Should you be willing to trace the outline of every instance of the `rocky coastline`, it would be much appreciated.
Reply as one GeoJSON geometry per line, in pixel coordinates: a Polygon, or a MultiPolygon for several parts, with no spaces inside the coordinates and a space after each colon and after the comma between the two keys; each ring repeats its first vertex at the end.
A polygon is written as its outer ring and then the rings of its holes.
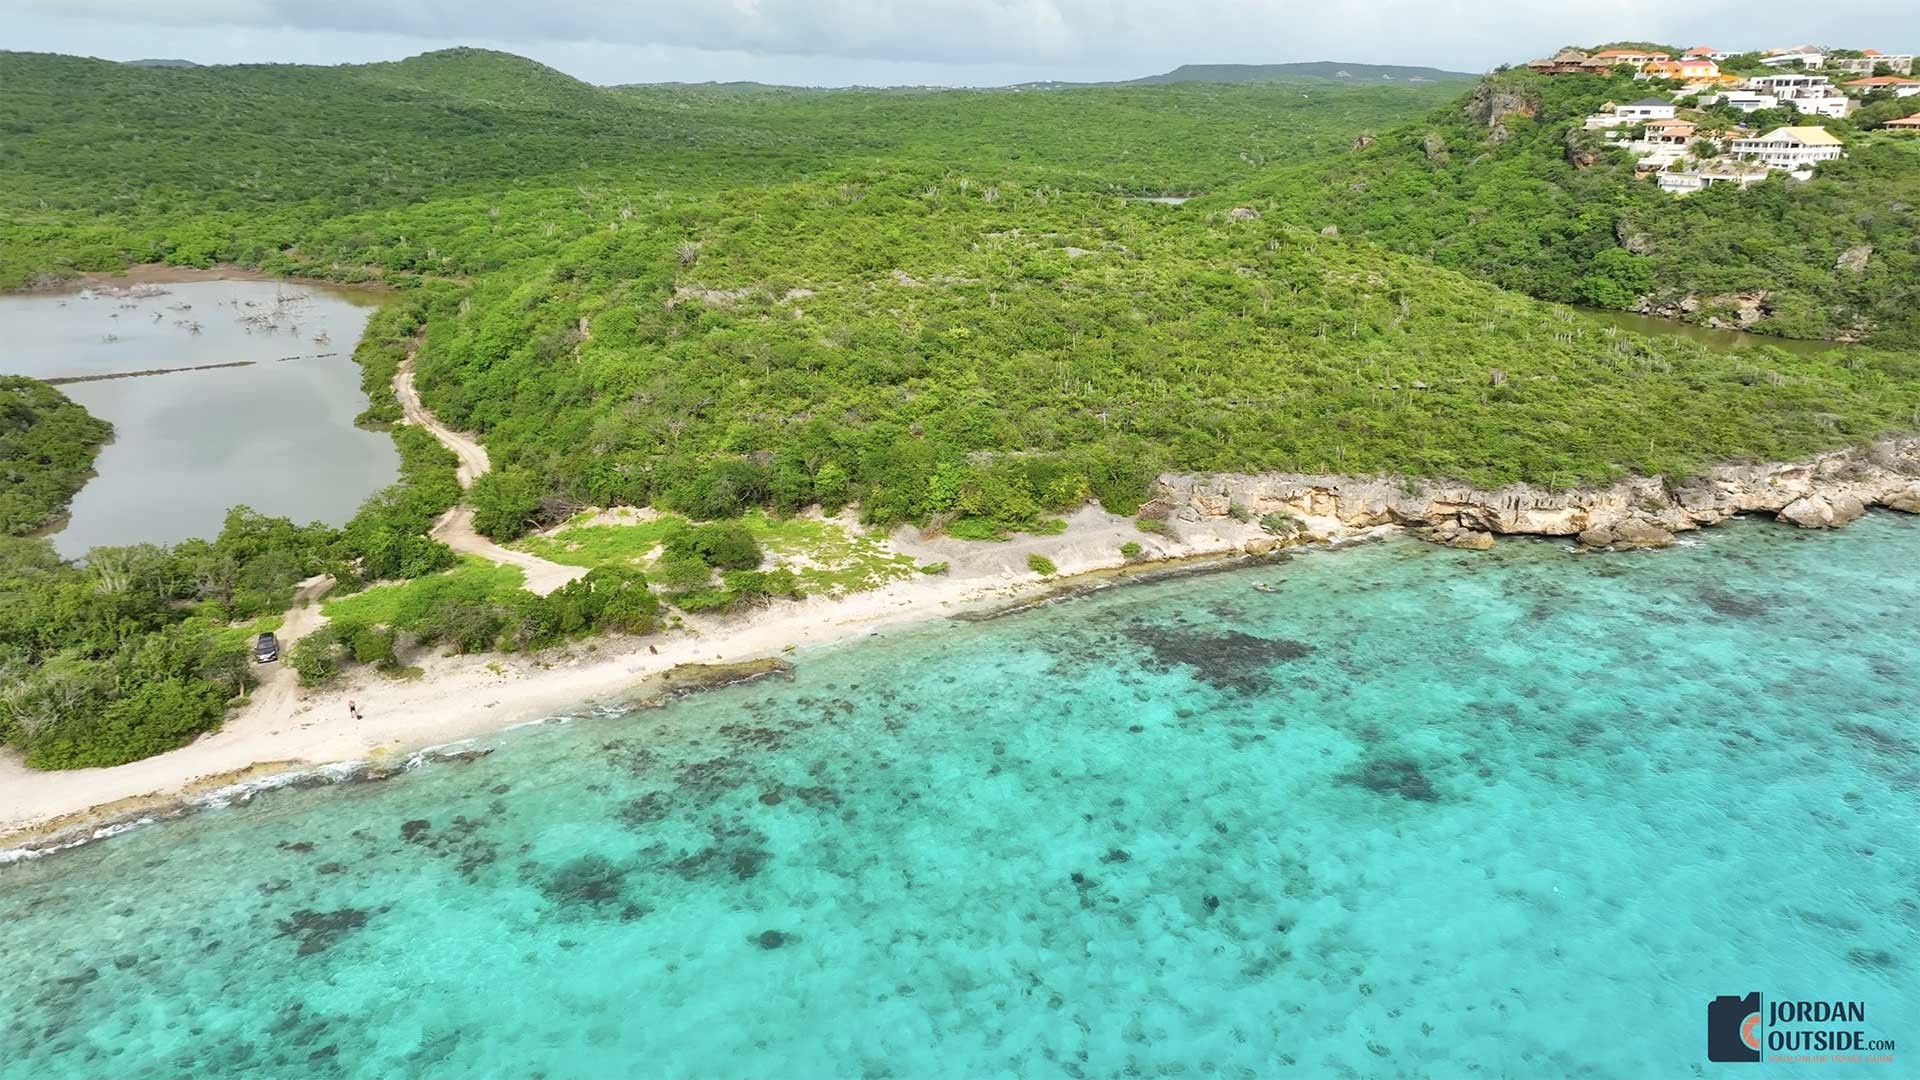
{"type": "Polygon", "coordinates": [[[1643,549],[1669,546],[1679,534],[1715,525],[1739,514],[1765,514],[1790,525],[1811,529],[1844,527],[1874,506],[1920,515],[1920,436],[1881,440],[1870,446],[1830,452],[1799,463],[1717,466],[1673,484],[1662,478],[1634,478],[1605,487],[1555,492],[1520,484],[1487,491],[1463,484],[1303,474],[1169,474],[1159,477],[1147,514],[1190,522],[1239,514],[1261,517],[1276,514],[1295,523],[1275,543],[1306,543],[1327,538],[1328,532],[1399,525],[1430,541],[1460,548],[1487,549],[1497,536],[1567,537],[1590,549],[1643,549]]]}

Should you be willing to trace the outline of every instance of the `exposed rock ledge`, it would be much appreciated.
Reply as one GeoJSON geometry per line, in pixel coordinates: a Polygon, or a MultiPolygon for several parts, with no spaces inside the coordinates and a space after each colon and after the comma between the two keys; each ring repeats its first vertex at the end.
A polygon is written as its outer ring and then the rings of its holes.
{"type": "Polygon", "coordinates": [[[1802,528],[1841,528],[1875,506],[1920,514],[1920,436],[1882,441],[1869,448],[1834,451],[1797,464],[1721,465],[1685,482],[1670,485],[1661,478],[1637,478],[1603,488],[1550,492],[1520,484],[1486,492],[1467,485],[1295,474],[1221,475],[1166,474],[1157,483],[1155,497],[1182,521],[1224,516],[1237,504],[1257,516],[1276,512],[1303,520],[1331,521],[1349,530],[1391,525],[1410,527],[1435,542],[1466,548],[1490,547],[1492,535],[1566,536],[1590,548],[1647,548],[1671,545],[1676,534],[1717,524],[1740,513],[1765,513],[1802,528]]]}

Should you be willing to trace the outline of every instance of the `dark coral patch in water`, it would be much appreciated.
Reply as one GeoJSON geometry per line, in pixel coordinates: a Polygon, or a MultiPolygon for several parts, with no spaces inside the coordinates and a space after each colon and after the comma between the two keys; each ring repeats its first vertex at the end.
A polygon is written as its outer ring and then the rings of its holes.
{"type": "Polygon", "coordinates": [[[731,757],[719,757],[680,766],[675,771],[676,784],[684,791],[702,796],[716,796],[744,784],[751,773],[745,763],[731,757]]]}
{"type": "Polygon", "coordinates": [[[794,789],[794,795],[809,807],[818,808],[841,805],[842,799],[832,788],[822,785],[813,785],[794,789]]]}
{"type": "Polygon", "coordinates": [[[1848,951],[1847,958],[1855,966],[1871,970],[1891,971],[1898,967],[1898,959],[1886,950],[1853,949],[1848,951]]]}
{"type": "Polygon", "coordinates": [[[664,792],[654,791],[622,803],[617,812],[618,819],[628,827],[637,827],[661,821],[670,815],[674,804],[671,796],[664,792]]]}
{"type": "Polygon", "coordinates": [[[539,890],[548,900],[564,907],[596,907],[625,902],[626,870],[603,855],[590,853],[564,863],[539,884],[539,890]]]}
{"type": "Polygon", "coordinates": [[[719,727],[719,733],[736,745],[768,750],[780,748],[786,740],[786,733],[775,728],[763,725],[741,724],[726,724],[719,727]]]}
{"type": "Polygon", "coordinates": [[[307,956],[326,951],[351,932],[364,926],[370,915],[365,909],[344,908],[332,911],[297,910],[288,918],[277,921],[279,936],[296,938],[300,943],[296,955],[307,956]]]}
{"type": "Polygon", "coordinates": [[[1431,802],[1438,801],[1440,796],[1417,762],[1410,758],[1397,756],[1367,758],[1358,769],[1341,776],[1343,782],[1357,785],[1381,795],[1396,795],[1409,801],[1431,802]]]}
{"type": "Polygon", "coordinates": [[[1269,689],[1275,680],[1274,665],[1307,657],[1314,649],[1306,643],[1285,639],[1265,639],[1238,631],[1210,631],[1151,625],[1134,625],[1125,630],[1127,638],[1149,650],[1152,667],[1164,671],[1180,665],[1191,669],[1199,680],[1213,687],[1254,694],[1269,689]]]}
{"type": "Polygon", "coordinates": [[[1914,755],[1920,748],[1912,741],[1866,724],[1848,721],[1838,721],[1834,726],[1836,731],[1856,740],[1880,753],[1896,757],[1906,757],[1914,755]]]}
{"type": "Polygon", "coordinates": [[[668,862],[667,869],[689,880],[700,880],[725,875],[737,880],[748,880],[758,875],[772,856],[761,844],[765,841],[764,835],[750,829],[733,829],[716,832],[716,843],[668,862]]]}
{"type": "Polygon", "coordinates": [[[1765,614],[1767,606],[1755,600],[1732,592],[1716,584],[1705,584],[1695,590],[1700,601],[1717,614],[1728,617],[1746,619],[1757,618],[1765,614]]]}

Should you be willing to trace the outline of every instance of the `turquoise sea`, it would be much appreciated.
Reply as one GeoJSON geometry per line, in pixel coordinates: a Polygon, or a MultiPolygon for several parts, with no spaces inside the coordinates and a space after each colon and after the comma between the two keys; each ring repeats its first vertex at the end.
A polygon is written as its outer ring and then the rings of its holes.
{"type": "Polygon", "coordinates": [[[1877,514],[1835,535],[1737,522],[1665,553],[1575,557],[1564,543],[1513,541],[1480,555],[1395,540],[1243,570],[1135,584],[983,622],[944,621],[798,657],[795,679],[738,686],[621,717],[583,717],[503,734],[483,761],[430,766],[389,782],[277,793],[0,870],[0,1078],[72,1077],[1611,1077],[1911,1075],[1898,1065],[1707,1065],[1705,1005],[1718,994],[1864,1001],[1870,1034],[1920,1045],[1920,520],[1877,514]]]}

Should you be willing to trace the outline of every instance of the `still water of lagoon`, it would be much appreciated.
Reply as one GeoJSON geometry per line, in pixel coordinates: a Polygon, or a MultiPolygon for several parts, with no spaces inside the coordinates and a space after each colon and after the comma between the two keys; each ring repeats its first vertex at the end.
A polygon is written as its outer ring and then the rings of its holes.
{"type": "Polygon", "coordinates": [[[1628,312],[1582,308],[1575,308],[1582,316],[1601,325],[1604,331],[1626,331],[1652,338],[1678,339],[1698,344],[1719,353],[1766,346],[1799,356],[1817,356],[1848,348],[1846,344],[1824,340],[1793,339],[1734,330],[1719,329],[1668,319],[1628,312]]]}
{"type": "Polygon", "coordinates": [[[351,355],[379,298],[366,293],[277,282],[204,281],[0,298],[0,372],[53,380],[108,375],[127,377],[63,383],[60,389],[94,415],[114,424],[115,436],[96,461],[96,475],[73,500],[69,519],[51,538],[63,557],[80,557],[96,545],[163,543],[216,535],[229,508],[240,503],[267,514],[342,524],[369,495],[397,477],[398,457],[387,435],[355,428],[353,419],[368,405],[351,355]],[[208,365],[241,365],[143,375],[132,373],[208,365]]]}

